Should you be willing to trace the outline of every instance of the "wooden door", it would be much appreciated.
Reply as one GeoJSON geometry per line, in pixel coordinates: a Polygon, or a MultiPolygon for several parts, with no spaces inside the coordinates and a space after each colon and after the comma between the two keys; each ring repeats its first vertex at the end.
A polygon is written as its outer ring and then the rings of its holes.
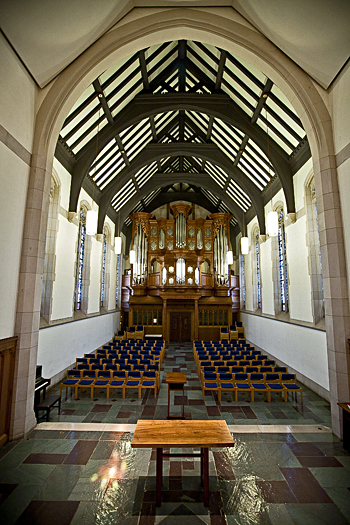
{"type": "Polygon", "coordinates": [[[180,343],[184,342],[191,341],[191,312],[170,312],[170,342],[176,342],[180,343]]]}

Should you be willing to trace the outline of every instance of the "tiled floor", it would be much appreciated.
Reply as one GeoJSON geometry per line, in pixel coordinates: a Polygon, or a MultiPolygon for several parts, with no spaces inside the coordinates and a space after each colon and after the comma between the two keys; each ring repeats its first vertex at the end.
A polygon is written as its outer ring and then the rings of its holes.
{"type": "MultiPolygon", "coordinates": [[[[42,423],[25,440],[8,444],[0,450],[0,524],[14,524],[87,525],[92,524],[161,525],[234,524],[327,524],[338,525],[350,522],[350,454],[330,432],[330,412],[327,403],[305,388],[303,408],[293,402],[282,403],[277,395],[269,405],[260,394],[252,405],[244,393],[236,404],[228,394],[224,394],[221,406],[210,392],[203,403],[190,345],[172,346],[166,351],[161,390],[156,400],[147,391],[139,401],[136,391],[128,393],[124,401],[119,392],[108,401],[103,392],[91,401],[85,393],[77,400],[67,398],[60,416],[53,410],[49,423],[42,423]],[[139,418],[165,419],[167,410],[167,387],[164,381],[166,371],[187,371],[185,417],[195,419],[225,418],[235,439],[235,448],[217,450],[210,454],[210,508],[203,507],[198,460],[173,458],[165,462],[162,507],[155,508],[155,454],[149,450],[132,449],[130,445],[135,424],[139,418]]],[[[175,395],[173,413],[182,409],[180,396],[175,395]]]]}

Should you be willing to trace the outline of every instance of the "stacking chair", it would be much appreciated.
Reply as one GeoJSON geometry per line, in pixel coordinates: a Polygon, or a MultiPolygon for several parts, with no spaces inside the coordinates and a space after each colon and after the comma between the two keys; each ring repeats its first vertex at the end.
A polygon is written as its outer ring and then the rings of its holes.
{"type": "Polygon", "coordinates": [[[107,388],[111,380],[109,371],[109,376],[105,375],[106,371],[102,371],[97,377],[91,388],[91,397],[93,397],[94,391],[94,389],[106,389],[106,397],[107,395],[107,388]]]}
{"type": "Polygon", "coordinates": [[[134,340],[135,338],[135,327],[133,326],[129,327],[128,326],[126,333],[126,338],[129,340],[134,340]]]}
{"type": "Polygon", "coordinates": [[[300,392],[301,402],[302,404],[303,402],[303,398],[302,387],[298,386],[296,383],[296,378],[295,374],[283,374],[282,372],[281,377],[281,382],[285,389],[284,394],[284,400],[287,402],[288,393],[291,392],[292,394],[292,400],[293,398],[293,394],[295,397],[295,401],[297,401],[297,392],[300,392]]]}
{"type": "Polygon", "coordinates": [[[251,385],[254,390],[254,394],[256,392],[260,392],[264,393],[265,397],[267,396],[267,399],[269,403],[271,400],[271,396],[270,391],[267,385],[265,384],[264,379],[264,374],[260,373],[251,373],[250,376],[249,381],[251,385]]]}
{"type": "Polygon", "coordinates": [[[75,388],[76,384],[78,384],[81,378],[81,371],[79,370],[68,370],[67,373],[67,379],[63,381],[60,385],[60,395],[62,398],[62,389],[66,387],[66,397],[67,399],[68,388],[75,388]]]}
{"type": "Polygon", "coordinates": [[[112,379],[110,381],[107,386],[107,399],[109,399],[110,395],[110,390],[113,389],[122,389],[123,397],[124,398],[125,397],[124,388],[125,383],[126,379],[126,372],[124,372],[124,376],[123,378],[123,373],[117,373],[121,375],[114,375],[112,379]]]}
{"type": "Polygon", "coordinates": [[[220,389],[221,393],[224,392],[230,392],[235,393],[235,388],[236,388],[234,383],[232,374],[230,373],[218,373],[220,389]]]}
{"type": "Polygon", "coordinates": [[[274,368],[274,372],[276,373],[287,374],[288,372],[288,371],[287,367],[281,366],[275,366],[274,368]]]}
{"type": "Polygon", "coordinates": [[[141,398],[141,392],[142,376],[141,372],[136,372],[130,371],[132,372],[128,372],[128,376],[125,382],[124,387],[123,394],[123,398],[125,398],[125,396],[126,390],[136,388],[138,389],[138,397],[141,398]]]}
{"type": "Polygon", "coordinates": [[[234,375],[235,387],[235,401],[238,401],[238,392],[250,392],[251,398],[251,402],[254,402],[254,389],[251,385],[248,380],[248,375],[245,373],[237,373],[234,375]]]}
{"type": "Polygon", "coordinates": [[[157,373],[153,371],[145,371],[143,375],[141,387],[141,392],[143,388],[144,389],[153,389],[154,391],[154,398],[156,398],[158,382],[157,373]]]}
{"type": "Polygon", "coordinates": [[[79,388],[84,389],[84,388],[89,389],[90,387],[90,397],[93,398],[93,387],[96,379],[95,378],[83,377],[75,386],[75,398],[79,397],[78,396],[78,390],[79,388]]]}
{"type": "Polygon", "coordinates": [[[217,391],[218,395],[219,402],[221,402],[221,394],[220,385],[218,381],[217,382],[217,377],[216,373],[211,372],[207,372],[203,374],[202,379],[202,392],[204,402],[205,400],[205,392],[208,391],[217,391]]]}

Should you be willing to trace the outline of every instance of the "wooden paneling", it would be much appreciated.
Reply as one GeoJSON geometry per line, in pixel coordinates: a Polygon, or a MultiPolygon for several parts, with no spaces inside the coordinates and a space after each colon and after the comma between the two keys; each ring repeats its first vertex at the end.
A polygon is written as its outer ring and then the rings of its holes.
{"type": "Polygon", "coordinates": [[[9,433],[10,429],[11,411],[14,372],[16,348],[17,346],[18,337],[10,337],[12,338],[7,338],[0,341],[0,447],[4,445],[8,440],[9,433]]]}

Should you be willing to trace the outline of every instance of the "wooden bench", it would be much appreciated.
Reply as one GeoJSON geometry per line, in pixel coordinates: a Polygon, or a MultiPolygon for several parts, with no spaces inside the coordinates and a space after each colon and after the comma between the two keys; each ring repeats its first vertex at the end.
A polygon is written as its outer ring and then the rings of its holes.
{"type": "Polygon", "coordinates": [[[60,413],[61,405],[61,396],[59,395],[50,395],[42,400],[42,401],[35,406],[35,414],[37,419],[37,423],[39,420],[39,416],[38,414],[40,410],[42,410],[46,411],[44,418],[47,421],[49,421],[49,414],[52,409],[56,407],[58,408],[58,413],[60,413]]]}

